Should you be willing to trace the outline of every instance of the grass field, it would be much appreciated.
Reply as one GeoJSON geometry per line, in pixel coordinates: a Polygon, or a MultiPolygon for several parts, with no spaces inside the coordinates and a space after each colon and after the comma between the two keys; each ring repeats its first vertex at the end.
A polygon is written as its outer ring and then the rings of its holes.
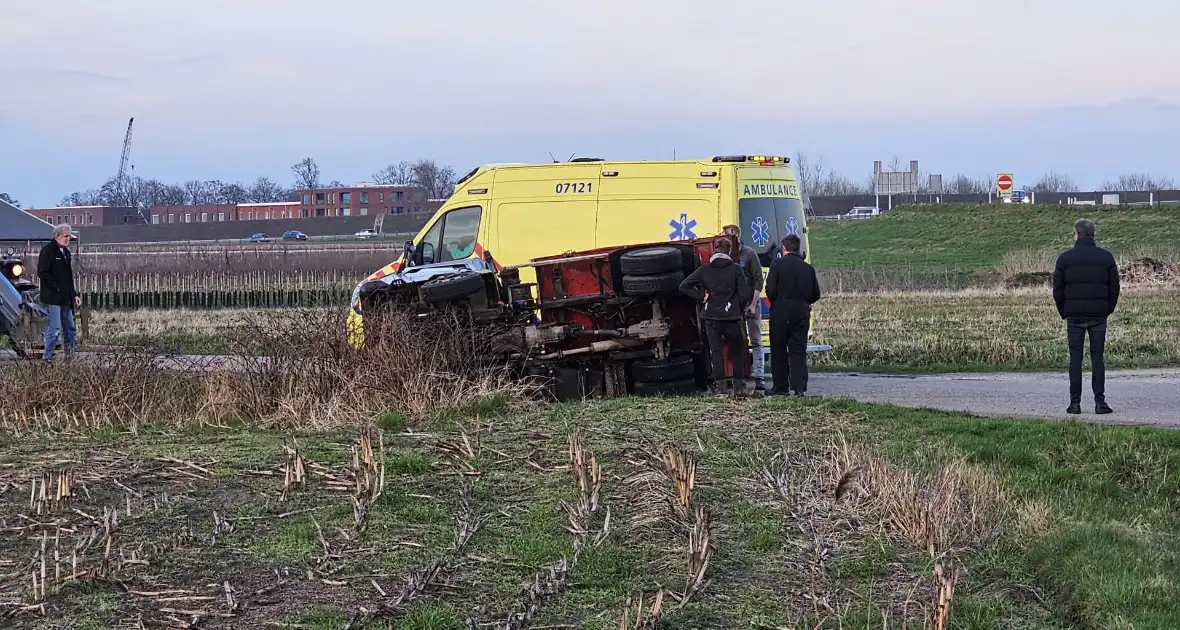
{"type": "Polygon", "coordinates": [[[949,629],[1172,628],[1180,613],[1180,537],[1180,433],[1055,423],[990,421],[832,401],[621,400],[519,409],[495,400],[409,424],[398,415],[381,418],[382,432],[274,433],[245,428],[140,427],[137,435],[110,433],[6,439],[0,459],[0,614],[11,628],[180,627],[195,618],[201,628],[395,628],[430,630],[473,628],[933,628],[939,596],[951,596],[949,629]],[[660,626],[636,619],[640,595],[646,613],[660,600],[660,626]]]}
{"type": "MultiPolygon", "coordinates": [[[[1063,370],[1067,367],[1065,328],[1046,289],[1024,289],[1007,291],[984,290],[938,293],[907,293],[838,295],[821,301],[817,308],[817,342],[833,345],[833,352],[814,358],[815,368],[905,372],[1063,370]]],[[[1148,368],[1180,365],[1180,318],[1175,287],[1156,290],[1132,290],[1122,295],[1117,312],[1110,318],[1106,354],[1108,368],[1148,368]]]]}
{"type": "Polygon", "coordinates": [[[953,270],[979,272],[1004,271],[1003,278],[1018,272],[1051,271],[1054,255],[1072,245],[1073,222],[1081,216],[1096,221],[1099,244],[1109,248],[1124,262],[1148,255],[1174,263],[1180,260],[1180,210],[1172,209],[1111,206],[1050,206],[997,204],[989,206],[959,205],[932,205],[904,206],[869,220],[814,222],[808,227],[816,265],[828,269],[907,269],[933,271],[953,270]]]}
{"type": "MultiPolygon", "coordinates": [[[[815,369],[877,371],[922,371],[1065,370],[1067,357],[1064,325],[1058,317],[1047,289],[1023,289],[1007,291],[993,290],[832,295],[824,298],[817,307],[817,342],[832,344],[834,352],[812,358],[815,369]]],[[[102,345],[159,344],[177,352],[220,353],[230,349],[226,327],[245,320],[257,321],[261,314],[245,310],[205,311],[140,311],[95,312],[93,323],[93,343],[102,345]]],[[[1107,362],[1112,368],[1180,366],[1180,312],[1176,308],[1176,289],[1131,289],[1124,295],[1108,332],[1107,362]]]]}

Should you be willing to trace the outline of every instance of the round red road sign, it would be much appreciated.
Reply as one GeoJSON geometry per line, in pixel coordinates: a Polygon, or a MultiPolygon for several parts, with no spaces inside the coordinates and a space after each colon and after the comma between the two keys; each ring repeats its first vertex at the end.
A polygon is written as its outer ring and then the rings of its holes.
{"type": "Polygon", "coordinates": [[[1007,175],[1000,175],[997,180],[997,186],[999,190],[1006,191],[1012,189],[1013,185],[1013,180],[1011,176],[1007,175]]]}

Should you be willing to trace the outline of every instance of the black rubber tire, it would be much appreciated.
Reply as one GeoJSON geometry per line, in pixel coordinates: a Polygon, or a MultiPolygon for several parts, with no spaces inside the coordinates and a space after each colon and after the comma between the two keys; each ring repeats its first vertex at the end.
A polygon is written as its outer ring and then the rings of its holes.
{"type": "Polygon", "coordinates": [[[695,378],[688,378],[679,380],[657,383],[634,382],[634,394],[639,396],[691,395],[697,393],[697,384],[695,378]]]}
{"type": "Polygon", "coordinates": [[[454,301],[464,299],[486,290],[482,274],[472,273],[465,273],[438,277],[426,281],[420,288],[422,300],[428,303],[454,301]]]}
{"type": "Polygon", "coordinates": [[[695,362],[692,355],[680,355],[671,357],[665,361],[653,359],[636,360],[632,365],[632,377],[636,382],[651,383],[661,383],[681,380],[693,377],[695,373],[695,362]]]}
{"type": "Polygon", "coordinates": [[[635,276],[629,275],[622,278],[623,291],[624,295],[636,297],[650,297],[668,295],[674,295],[679,293],[679,287],[685,276],[680,270],[671,272],[653,275],[639,275],[635,276]]]}
{"type": "Polygon", "coordinates": [[[620,259],[620,267],[623,275],[651,275],[680,270],[684,264],[681,252],[677,248],[664,246],[639,249],[624,253],[620,259]]]}

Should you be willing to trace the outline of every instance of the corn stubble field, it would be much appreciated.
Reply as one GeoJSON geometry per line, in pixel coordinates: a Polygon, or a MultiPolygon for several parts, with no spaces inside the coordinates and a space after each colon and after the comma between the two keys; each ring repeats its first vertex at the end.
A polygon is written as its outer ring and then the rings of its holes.
{"type": "MultiPolygon", "coordinates": [[[[373,337],[399,340],[354,352],[343,343],[344,308],[99,309],[93,313],[91,346],[111,348],[101,361],[78,366],[0,363],[0,626],[19,628],[512,628],[1171,629],[1180,617],[1180,434],[1171,431],[999,420],[831,400],[621,399],[555,405],[537,401],[530,385],[511,381],[500,366],[470,361],[487,341],[446,325],[426,330],[395,318],[373,337]],[[179,353],[233,354],[240,369],[221,373],[179,353]]],[[[1003,208],[984,218],[935,208],[815,230],[825,249],[825,298],[817,308],[818,339],[836,350],[814,360],[818,369],[913,371],[1065,368],[1064,329],[1043,282],[1058,243],[1044,240],[1066,213],[1003,208]],[[1022,222],[995,233],[1004,247],[976,248],[980,232],[1000,219],[1022,222]],[[915,250],[914,228],[929,247],[915,250]]],[[[1176,271],[1170,255],[1162,243],[1173,226],[1153,211],[1089,209],[1112,236],[1129,276],[1107,343],[1110,367],[1180,366],[1176,271]]],[[[159,272],[108,261],[101,273],[256,278],[296,273],[258,256],[250,263],[205,254],[159,272]]],[[[389,260],[383,260],[319,261],[324,273],[365,275],[389,260]]]]}

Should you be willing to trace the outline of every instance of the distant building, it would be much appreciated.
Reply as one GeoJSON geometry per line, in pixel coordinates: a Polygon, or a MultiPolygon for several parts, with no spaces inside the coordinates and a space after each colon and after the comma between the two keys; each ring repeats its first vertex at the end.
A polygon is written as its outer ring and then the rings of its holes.
{"type": "Polygon", "coordinates": [[[243,203],[237,205],[238,220],[242,221],[257,220],[288,219],[300,218],[301,206],[298,202],[264,202],[262,203],[243,203]]]}
{"type": "Polygon", "coordinates": [[[150,209],[150,222],[154,225],[184,223],[208,223],[213,222],[236,221],[238,212],[236,204],[203,204],[199,205],[166,205],[156,206],[150,209]]]}
{"type": "Polygon", "coordinates": [[[368,182],[363,182],[351,187],[320,188],[313,190],[298,190],[300,210],[300,218],[323,217],[361,216],[384,214],[399,214],[430,211],[432,206],[428,201],[425,189],[417,186],[386,186],[368,182]]]}
{"type": "Polygon", "coordinates": [[[32,209],[25,210],[30,214],[55,225],[65,223],[74,227],[93,226],[105,226],[143,223],[136,208],[126,207],[100,206],[67,206],[63,207],[32,209]]]}

